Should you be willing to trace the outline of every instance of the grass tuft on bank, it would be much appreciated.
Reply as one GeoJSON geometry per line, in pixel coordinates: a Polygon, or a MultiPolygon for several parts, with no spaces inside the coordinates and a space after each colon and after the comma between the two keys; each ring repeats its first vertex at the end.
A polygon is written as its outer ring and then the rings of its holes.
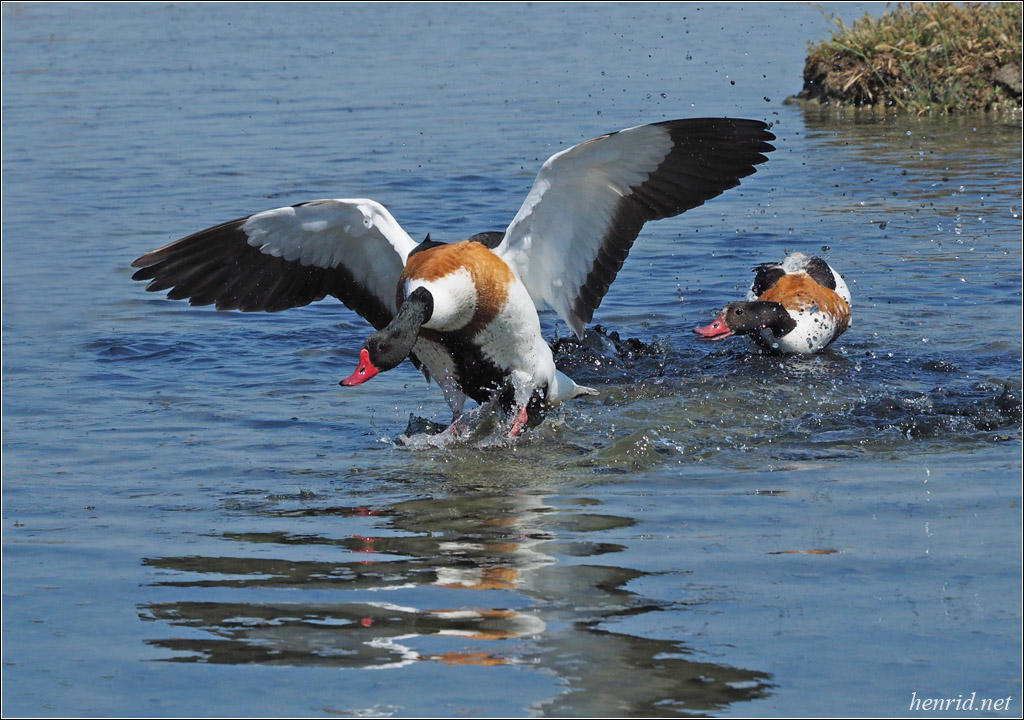
{"type": "Polygon", "coordinates": [[[830,18],[834,25],[831,38],[810,48],[804,71],[804,88],[797,98],[828,104],[896,108],[918,114],[957,114],[982,111],[1004,111],[1022,108],[1022,3],[1012,2],[992,3],[901,3],[876,20],[867,15],[848,28],[838,17],[830,18]]]}

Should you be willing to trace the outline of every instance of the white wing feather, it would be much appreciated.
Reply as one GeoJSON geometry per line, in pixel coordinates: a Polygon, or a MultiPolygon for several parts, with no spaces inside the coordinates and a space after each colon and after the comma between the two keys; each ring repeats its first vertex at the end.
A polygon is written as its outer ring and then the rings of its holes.
{"type": "Polygon", "coordinates": [[[133,277],[138,280],[150,280],[148,291],[170,290],[169,299],[189,299],[193,305],[215,304],[220,309],[238,309],[246,311],[276,311],[304,305],[332,294],[379,328],[384,326],[396,312],[397,283],[410,253],[417,245],[381,204],[368,199],[330,199],[270,210],[205,229],[138,258],[132,265],[140,269],[133,277]]]}
{"type": "Polygon", "coordinates": [[[323,268],[345,268],[357,282],[383,301],[395,313],[397,283],[409,254],[417,245],[383,206],[370,199],[329,199],[266,211],[250,216],[242,226],[250,245],[271,256],[323,268]]]}
{"type": "Polygon", "coordinates": [[[506,231],[505,238],[495,251],[513,267],[538,305],[547,302],[579,335],[583,324],[573,318],[572,304],[591,269],[620,200],[631,193],[631,188],[643,183],[673,148],[669,131],[659,125],[644,125],[590,140],[555,154],[544,163],[525,201],[506,231]]]}

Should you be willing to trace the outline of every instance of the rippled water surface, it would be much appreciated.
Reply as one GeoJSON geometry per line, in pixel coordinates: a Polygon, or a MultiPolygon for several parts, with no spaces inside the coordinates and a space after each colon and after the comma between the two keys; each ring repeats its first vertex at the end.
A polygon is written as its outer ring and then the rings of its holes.
{"type": "MultiPolygon", "coordinates": [[[[908,715],[914,697],[1010,699],[984,716],[1021,714],[1021,133],[1019,121],[924,119],[810,111],[782,102],[799,89],[805,45],[826,35],[823,15],[807,5],[646,5],[4,4],[3,12],[3,711],[6,716],[417,716],[908,715]],[[648,225],[594,320],[605,331],[559,347],[562,369],[601,394],[571,403],[513,446],[414,449],[400,442],[410,420],[447,420],[442,394],[407,365],[354,390],[336,384],[351,371],[369,326],[336,302],[266,316],[216,312],[166,300],[131,281],[130,261],[144,252],[222,220],[319,197],[374,197],[415,237],[453,240],[508,225],[542,161],[558,149],[609,130],[675,117],[724,115],[772,121],[777,151],[744,185],[678,218],[648,225]],[[752,355],[741,340],[702,344],[690,332],[747,289],[753,267],[792,250],[821,254],[844,275],[853,295],[854,325],[826,355],[788,360],[752,355]]],[[[569,335],[548,312],[543,318],[551,338],[569,335]]],[[[837,7],[849,22],[866,8],[837,7]]]]}

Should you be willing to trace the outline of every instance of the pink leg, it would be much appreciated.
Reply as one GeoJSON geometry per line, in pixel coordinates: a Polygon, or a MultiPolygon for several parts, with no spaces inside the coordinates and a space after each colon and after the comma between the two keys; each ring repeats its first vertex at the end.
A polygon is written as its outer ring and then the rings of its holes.
{"type": "Polygon", "coordinates": [[[462,433],[463,427],[458,423],[462,418],[462,412],[453,412],[452,422],[444,432],[446,434],[454,438],[458,438],[462,433]]]}
{"type": "Polygon", "coordinates": [[[526,426],[528,421],[528,413],[525,407],[518,410],[513,423],[508,435],[510,437],[517,437],[522,433],[526,426]]]}

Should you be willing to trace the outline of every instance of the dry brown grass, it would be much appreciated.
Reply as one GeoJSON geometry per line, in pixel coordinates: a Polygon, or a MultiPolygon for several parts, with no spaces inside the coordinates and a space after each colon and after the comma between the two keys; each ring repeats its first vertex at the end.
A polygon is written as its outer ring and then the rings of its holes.
{"type": "Polygon", "coordinates": [[[915,113],[955,114],[979,111],[996,111],[1021,108],[1022,3],[926,3],[900,4],[876,20],[866,16],[849,27],[836,17],[831,39],[811,47],[805,66],[802,99],[846,105],[900,108],[915,113]]]}

